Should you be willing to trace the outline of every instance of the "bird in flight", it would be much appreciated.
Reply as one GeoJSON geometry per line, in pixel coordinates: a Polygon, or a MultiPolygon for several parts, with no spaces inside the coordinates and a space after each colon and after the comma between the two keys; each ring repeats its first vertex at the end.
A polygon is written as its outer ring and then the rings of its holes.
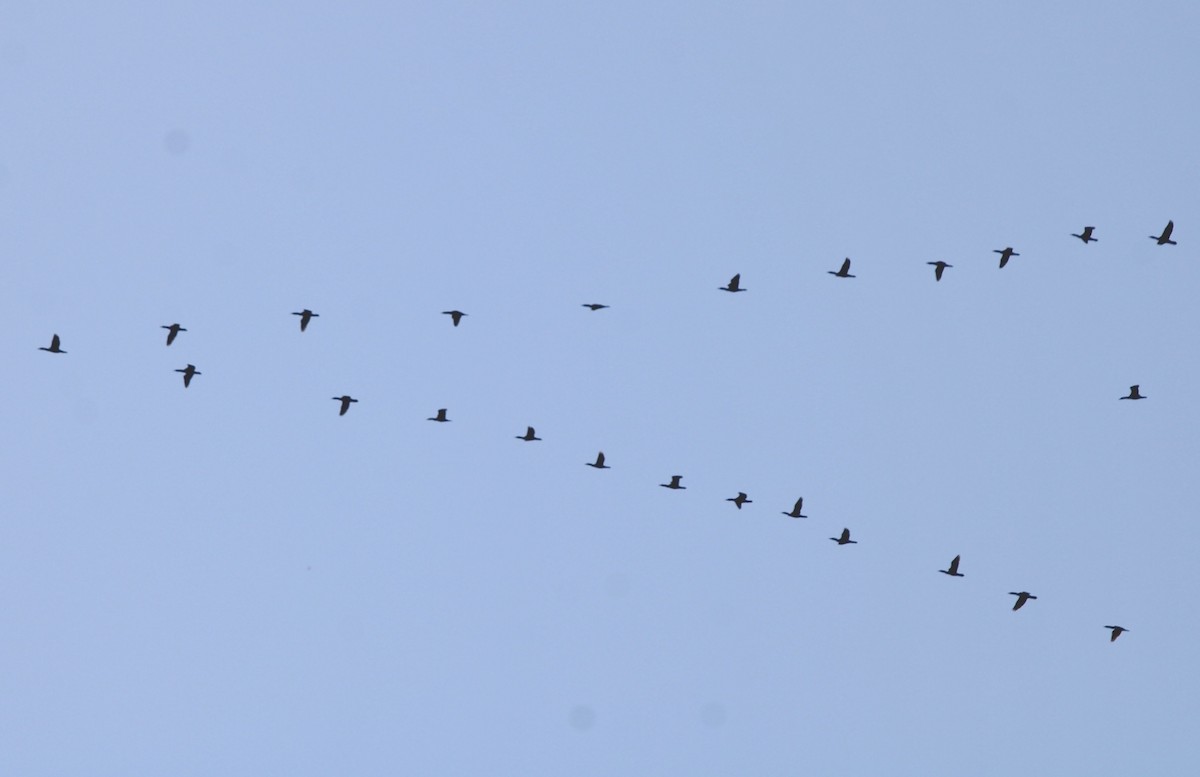
{"type": "Polygon", "coordinates": [[[791,512],[783,512],[781,513],[793,518],[807,518],[807,516],[801,514],[803,502],[803,498],[801,497],[796,502],[791,512]]]}
{"type": "Polygon", "coordinates": [[[746,289],[740,287],[740,272],[731,278],[727,286],[720,287],[720,290],[724,290],[730,292],[737,292],[746,291],[746,289]]]}
{"type": "Polygon", "coordinates": [[[1130,394],[1127,396],[1120,397],[1121,400],[1138,400],[1148,398],[1139,393],[1140,384],[1137,384],[1130,386],[1130,394]]]}
{"type": "Polygon", "coordinates": [[[164,325],[160,327],[169,330],[165,345],[169,346],[173,343],[178,333],[188,331],[177,323],[168,326],[164,325]]]}
{"type": "Polygon", "coordinates": [[[944,269],[954,266],[950,265],[943,261],[938,261],[934,262],[928,262],[926,263],[935,267],[935,280],[940,281],[942,277],[944,269]]]}
{"type": "Polygon", "coordinates": [[[838,271],[827,271],[828,274],[836,275],[836,277],[849,278],[853,278],[857,276],[848,273],[851,265],[851,261],[849,258],[845,258],[843,263],[838,271]]]}
{"type": "Polygon", "coordinates": [[[1020,254],[1014,251],[1012,247],[1007,247],[1002,250],[993,250],[994,253],[1000,254],[999,268],[1004,268],[1011,257],[1016,256],[1020,256],[1020,254]]]}
{"type": "Polygon", "coordinates": [[[1176,241],[1170,239],[1173,231],[1173,220],[1169,220],[1162,232],[1159,236],[1149,236],[1150,238],[1156,240],[1158,245],[1170,244],[1171,245],[1177,245],[1176,241]]]}
{"type": "Polygon", "coordinates": [[[958,572],[959,563],[962,556],[958,555],[952,560],[947,570],[937,570],[940,572],[952,576],[962,577],[964,575],[958,572]]]}
{"type": "Polygon", "coordinates": [[[857,541],[851,540],[850,537],[850,530],[844,527],[843,531],[839,537],[832,537],[828,539],[835,541],[840,545],[849,544],[857,544],[857,541]]]}
{"type": "Polygon", "coordinates": [[[609,466],[605,465],[605,456],[603,452],[599,452],[595,462],[586,462],[587,465],[599,469],[612,468],[609,466]]]}
{"type": "Polygon", "coordinates": [[[673,475],[671,478],[670,483],[666,484],[659,484],[660,486],[677,490],[686,490],[686,487],[680,485],[682,475],[673,475]]]}
{"type": "Polygon", "coordinates": [[[305,309],[300,312],[295,312],[291,313],[301,317],[300,324],[300,331],[305,332],[311,318],[320,316],[309,309],[305,309]]]}
{"type": "Polygon", "coordinates": [[[609,308],[611,306],[597,303],[585,303],[581,305],[588,308],[593,311],[609,308]]]}
{"type": "Polygon", "coordinates": [[[174,371],[183,373],[183,382],[186,389],[188,387],[193,376],[201,374],[192,364],[188,364],[185,369],[177,369],[174,371]]]}
{"type": "Polygon", "coordinates": [[[1009,592],[1010,594],[1018,597],[1013,607],[1013,611],[1019,610],[1028,600],[1036,600],[1038,597],[1024,591],[1022,592],[1009,592]]]}
{"type": "Polygon", "coordinates": [[[457,327],[463,317],[468,315],[458,310],[452,310],[450,311],[443,311],[443,314],[451,316],[453,326],[457,327]]]}
{"type": "Polygon", "coordinates": [[[436,416],[425,419],[427,420],[441,422],[448,422],[451,420],[446,417],[447,410],[446,408],[438,409],[436,416]]]}
{"type": "Polygon", "coordinates": [[[1123,627],[1119,626],[1106,626],[1104,627],[1113,631],[1110,638],[1110,642],[1114,642],[1121,634],[1129,630],[1123,627]]]}
{"type": "Polygon", "coordinates": [[[739,492],[737,496],[733,498],[728,498],[724,501],[730,501],[734,503],[736,507],[740,510],[743,504],[753,502],[747,498],[747,494],[743,492],[739,492]]]}
{"type": "Polygon", "coordinates": [[[357,403],[358,400],[347,395],[344,395],[340,397],[335,397],[331,399],[341,402],[339,413],[339,417],[345,415],[350,407],[350,403],[357,403]]]}
{"type": "Polygon", "coordinates": [[[526,441],[539,441],[542,439],[535,436],[535,429],[531,426],[527,428],[525,435],[521,436],[516,436],[516,439],[520,439],[526,441]]]}
{"type": "Polygon", "coordinates": [[[1086,226],[1083,230],[1081,234],[1072,233],[1072,236],[1079,238],[1086,244],[1090,242],[1098,242],[1098,240],[1092,236],[1094,230],[1094,226],[1086,226]]]}
{"type": "Polygon", "coordinates": [[[52,337],[51,343],[49,347],[39,347],[39,350],[42,350],[53,353],[68,353],[60,349],[60,338],[56,333],[52,337]]]}

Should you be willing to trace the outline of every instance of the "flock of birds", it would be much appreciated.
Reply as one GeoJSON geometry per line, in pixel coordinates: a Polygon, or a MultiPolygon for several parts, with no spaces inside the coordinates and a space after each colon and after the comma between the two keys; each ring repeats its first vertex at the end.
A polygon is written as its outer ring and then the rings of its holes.
{"type": "MultiPolygon", "coordinates": [[[[1161,234],[1148,236],[1159,245],[1177,245],[1176,241],[1171,238],[1174,227],[1173,221],[1168,221],[1161,234]]],[[[305,332],[313,318],[320,315],[306,308],[291,314],[300,317],[299,327],[301,333],[305,332]]],[[[189,331],[178,323],[160,326],[167,330],[166,345],[171,347],[179,333],[189,331]]],[[[174,370],[183,374],[183,386],[188,389],[193,377],[203,374],[190,363],[183,368],[174,370]]],[[[1019,610],[1029,601],[1039,598],[1026,591],[1015,591],[1008,594],[1018,597],[1011,610],[1019,610]]],[[[1086,244],[1099,241],[1094,235],[1095,226],[1085,226],[1081,232],[1070,234],[1086,244]]],[[[353,404],[360,400],[347,395],[331,398],[339,403],[339,416],[345,415],[353,404]]],[[[827,273],[840,278],[856,278],[850,272],[851,260],[846,257],[837,271],[831,270],[827,273]]],[[[733,293],[748,291],[742,287],[740,273],[735,275],[720,290],[733,293]]],[[[937,571],[952,577],[965,577],[959,570],[961,556],[955,556],[946,569],[937,571]]],[[[1011,258],[1020,255],[1011,247],[993,250],[1000,255],[999,267],[1003,269],[1011,258]]],[[[828,538],[840,546],[858,543],[851,536],[849,528],[844,528],[839,536],[828,538]]],[[[808,518],[802,513],[803,501],[802,496],[795,503],[791,511],[782,511],[783,515],[796,519],[808,518]]],[[[55,333],[49,346],[38,349],[57,354],[67,354],[62,348],[60,336],[55,333]]],[[[658,484],[671,490],[687,490],[682,484],[683,475],[672,475],[668,483],[658,484]]],[[[753,502],[744,491],[728,499],[738,509],[753,502]]],[[[940,282],[946,269],[954,266],[942,261],[926,262],[935,267],[935,280],[940,282]]],[[[1118,398],[1122,400],[1138,400],[1148,398],[1140,392],[1140,384],[1130,385],[1130,394],[1118,398]]],[[[467,314],[457,309],[441,312],[451,317],[452,326],[458,327],[467,314]]],[[[528,442],[541,441],[534,427],[528,426],[524,435],[516,435],[516,439],[528,442]]],[[[598,469],[610,469],[603,452],[598,452],[595,462],[584,462],[588,466],[598,469]]],[[[1110,641],[1114,641],[1130,629],[1117,625],[1105,625],[1111,632],[1110,641]]],[[[446,408],[440,408],[435,415],[426,420],[437,422],[449,422],[446,408]]],[[[585,303],[581,305],[594,312],[610,307],[600,303],[585,303]]]]}

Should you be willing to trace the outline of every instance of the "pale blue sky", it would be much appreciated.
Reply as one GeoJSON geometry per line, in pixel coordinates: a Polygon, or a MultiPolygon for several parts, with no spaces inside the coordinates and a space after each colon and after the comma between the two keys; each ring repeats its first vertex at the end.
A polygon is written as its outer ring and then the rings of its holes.
{"type": "Polygon", "coordinates": [[[0,772],[16,775],[645,774],[717,775],[1192,774],[1200,761],[1196,529],[1200,206],[1199,7],[1192,3],[594,3],[192,3],[2,3],[0,7],[0,342],[7,374],[0,452],[0,772]],[[1001,271],[993,250],[1010,245],[1022,254],[1001,271]],[[1149,241],[1173,218],[1177,247],[1149,241]],[[191,362],[202,372],[185,391],[176,370],[191,362]],[[1008,590],[1040,596],[1016,614],[1008,590]],[[1089,224],[1100,241],[1086,246],[1069,235],[1089,224]],[[302,336],[292,310],[320,313],[302,336]],[[963,579],[936,573],[961,553],[963,579]],[[827,276],[848,255],[855,280],[827,276]],[[717,291],[738,271],[747,294],[717,291]],[[781,516],[804,495],[807,521],[781,516]],[[67,355],[38,351],[57,331],[67,355]],[[740,511],[724,500],[742,490],[755,501],[740,511]],[[169,349],[161,324],[188,328],[169,349]],[[330,396],[360,398],[344,418],[330,396]],[[611,471],[583,467],[604,449],[611,471]],[[1150,398],[1120,403],[1133,382],[1150,398]],[[951,262],[940,284],[926,261],[951,262]],[[828,542],[846,526],[859,545],[828,542]],[[1104,624],[1132,629],[1112,644],[1104,624]],[[658,488],[679,473],[688,491],[658,488]],[[468,312],[458,329],[440,311],[468,312]],[[533,424],[543,442],[516,441],[533,424]],[[442,406],[453,423],[426,422],[442,406]]]}

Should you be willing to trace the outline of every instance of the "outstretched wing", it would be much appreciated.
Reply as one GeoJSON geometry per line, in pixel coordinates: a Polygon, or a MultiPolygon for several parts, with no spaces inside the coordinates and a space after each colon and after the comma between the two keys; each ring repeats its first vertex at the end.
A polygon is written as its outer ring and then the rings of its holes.
{"type": "Polygon", "coordinates": [[[838,274],[847,274],[850,268],[851,264],[851,260],[847,257],[842,264],[838,274]]]}

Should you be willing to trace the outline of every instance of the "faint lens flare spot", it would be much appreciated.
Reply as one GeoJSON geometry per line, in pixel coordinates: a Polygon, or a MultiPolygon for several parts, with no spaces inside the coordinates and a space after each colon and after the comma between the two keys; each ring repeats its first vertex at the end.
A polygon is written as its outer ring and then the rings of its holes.
{"type": "Polygon", "coordinates": [[[97,404],[93,401],[89,399],[81,399],[76,401],[73,407],[73,413],[77,422],[85,425],[89,425],[95,423],[99,416],[99,410],[97,404]]]}
{"type": "Polygon", "coordinates": [[[191,139],[188,133],[182,129],[172,129],[166,133],[164,140],[164,144],[167,151],[173,155],[183,155],[189,150],[191,143],[191,139]]]}
{"type": "Polygon", "coordinates": [[[721,727],[725,724],[727,715],[725,706],[716,702],[710,702],[701,707],[700,717],[703,724],[708,727],[713,728],[721,727]]]}
{"type": "Polygon", "coordinates": [[[577,705],[571,709],[568,719],[571,727],[579,731],[589,731],[595,724],[596,714],[593,708],[587,705],[577,705]]]}
{"type": "Polygon", "coordinates": [[[618,572],[608,575],[604,582],[604,590],[607,595],[614,598],[623,598],[628,594],[629,588],[629,583],[627,578],[618,572]]]}

